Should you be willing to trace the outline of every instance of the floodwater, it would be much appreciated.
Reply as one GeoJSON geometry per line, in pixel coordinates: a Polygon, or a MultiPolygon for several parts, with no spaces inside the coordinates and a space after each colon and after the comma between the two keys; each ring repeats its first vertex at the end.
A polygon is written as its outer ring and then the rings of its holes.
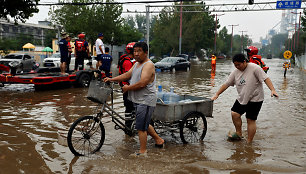
{"type": "MultiPolygon", "coordinates": [[[[230,114],[230,109],[236,98],[236,89],[231,87],[220,96],[214,103],[213,118],[207,118],[208,130],[203,143],[183,145],[179,139],[168,136],[163,137],[167,142],[165,149],[158,149],[154,147],[154,141],[149,137],[148,144],[148,158],[136,158],[128,156],[139,148],[138,137],[128,137],[120,130],[115,130],[110,118],[103,120],[106,131],[106,140],[100,151],[88,157],[75,157],[68,149],[65,137],[72,122],[81,116],[94,114],[97,105],[86,98],[87,88],[71,88],[42,91],[35,91],[32,85],[7,85],[0,89],[0,174],[33,173],[129,173],[174,173],[178,174],[189,173],[246,173],[250,174],[269,173],[306,173],[306,104],[305,100],[306,74],[297,68],[290,69],[284,79],[282,65],[284,60],[276,59],[264,60],[270,67],[269,75],[280,97],[271,99],[269,89],[265,86],[265,100],[257,122],[257,132],[251,146],[244,141],[236,142],[227,142],[226,135],[229,130],[234,130],[230,114]]],[[[157,83],[167,90],[173,85],[177,94],[186,94],[210,98],[219,88],[234,68],[230,60],[218,60],[215,74],[211,73],[210,62],[192,62],[191,71],[157,73],[157,83]]],[[[114,105],[115,110],[123,114],[123,105],[121,95],[117,94],[115,98],[114,105]]],[[[243,133],[246,137],[246,120],[243,116],[243,133]]]]}

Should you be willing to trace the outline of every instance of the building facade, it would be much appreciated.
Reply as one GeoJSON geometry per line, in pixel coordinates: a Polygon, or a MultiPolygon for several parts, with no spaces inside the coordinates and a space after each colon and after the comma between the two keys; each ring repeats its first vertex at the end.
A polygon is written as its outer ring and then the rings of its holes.
{"type": "Polygon", "coordinates": [[[38,24],[24,23],[20,23],[16,24],[12,22],[9,22],[5,20],[1,20],[0,18],[0,39],[9,38],[14,38],[20,36],[18,35],[24,34],[28,36],[32,36],[34,38],[33,39],[41,41],[41,45],[44,46],[45,44],[45,37],[49,29],[50,30],[55,30],[54,27],[51,27],[50,22],[46,21],[39,21],[39,23],[38,24]]]}

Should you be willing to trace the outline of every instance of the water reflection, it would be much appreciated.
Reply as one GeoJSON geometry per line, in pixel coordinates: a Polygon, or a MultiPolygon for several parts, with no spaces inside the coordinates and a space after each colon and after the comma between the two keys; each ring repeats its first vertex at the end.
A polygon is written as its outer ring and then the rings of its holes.
{"type": "Polygon", "coordinates": [[[211,79],[210,77],[211,86],[215,86],[215,69],[212,69],[211,72],[211,79]]]}
{"type": "Polygon", "coordinates": [[[257,147],[253,147],[252,145],[245,144],[245,142],[236,142],[234,143],[233,144],[233,150],[232,148],[233,154],[227,159],[234,161],[238,163],[242,163],[243,162],[251,164],[255,162],[257,158],[261,156],[260,150],[261,149],[257,147]]]}
{"type": "Polygon", "coordinates": [[[281,87],[282,91],[282,92],[286,92],[286,91],[288,88],[288,81],[286,77],[283,78],[282,89],[281,87]]]}

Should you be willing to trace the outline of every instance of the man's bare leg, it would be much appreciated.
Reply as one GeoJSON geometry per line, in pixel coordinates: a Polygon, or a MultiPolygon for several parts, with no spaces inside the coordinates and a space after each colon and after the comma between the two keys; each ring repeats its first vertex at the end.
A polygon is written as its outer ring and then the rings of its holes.
{"type": "Polygon", "coordinates": [[[153,127],[154,126],[149,125],[148,130],[148,134],[154,139],[156,144],[160,145],[164,143],[164,141],[156,132],[153,127]]]}
{"type": "Polygon", "coordinates": [[[61,74],[65,74],[66,68],[66,62],[62,62],[60,66],[61,72],[61,74]]]}
{"type": "Polygon", "coordinates": [[[140,148],[139,153],[144,153],[146,152],[147,138],[147,131],[144,131],[138,130],[138,134],[140,143],[140,148]]]}
{"type": "Polygon", "coordinates": [[[256,132],[256,120],[247,119],[247,128],[248,136],[247,143],[251,143],[252,142],[256,132]]]}
{"type": "Polygon", "coordinates": [[[239,113],[231,111],[233,112],[231,112],[232,118],[232,120],[236,130],[236,132],[241,138],[242,134],[242,124],[241,115],[239,113]]]}

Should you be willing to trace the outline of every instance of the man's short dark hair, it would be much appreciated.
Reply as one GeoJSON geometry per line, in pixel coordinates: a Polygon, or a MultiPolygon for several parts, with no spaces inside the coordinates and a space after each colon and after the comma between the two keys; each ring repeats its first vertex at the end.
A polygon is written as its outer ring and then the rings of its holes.
{"type": "Polygon", "coordinates": [[[105,52],[109,52],[109,47],[105,47],[105,52]]]}
{"type": "Polygon", "coordinates": [[[148,47],[146,43],[144,42],[136,42],[134,46],[133,45],[133,49],[137,47],[143,48],[141,49],[145,52],[149,51],[148,50],[148,47]]]}
{"type": "Polygon", "coordinates": [[[242,62],[246,61],[246,58],[244,54],[239,53],[239,54],[234,55],[232,59],[233,64],[235,62],[239,62],[244,63],[242,62]]]}

